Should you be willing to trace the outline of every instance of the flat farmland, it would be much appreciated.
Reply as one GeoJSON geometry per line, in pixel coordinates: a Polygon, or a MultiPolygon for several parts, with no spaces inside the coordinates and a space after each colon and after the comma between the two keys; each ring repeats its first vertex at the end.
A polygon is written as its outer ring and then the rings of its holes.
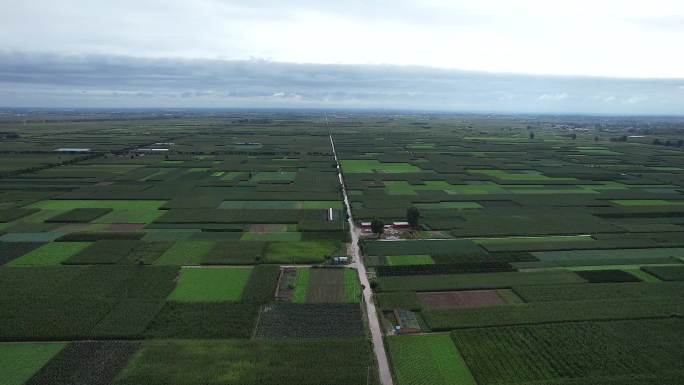
{"type": "Polygon", "coordinates": [[[64,344],[58,343],[30,343],[26,344],[4,343],[0,345],[0,371],[3,373],[2,384],[7,385],[20,385],[33,376],[42,366],[56,355],[64,346],[64,344]]]}
{"type": "Polygon", "coordinates": [[[183,302],[233,302],[241,299],[245,287],[252,273],[252,268],[183,268],[180,278],[175,289],[170,295],[168,300],[183,302]]]}
{"type": "Polygon", "coordinates": [[[477,329],[453,332],[452,337],[470,367],[478,384],[497,384],[501,383],[526,384],[542,381],[549,384],[582,383],[601,383],[611,381],[615,383],[656,383],[659,378],[668,381],[681,377],[681,371],[672,359],[681,354],[682,344],[676,336],[682,320],[664,319],[639,321],[620,321],[605,323],[575,323],[492,329],[477,329]],[[657,344],[660,349],[653,350],[653,344],[657,344]],[[548,345],[549,340],[554,341],[554,345],[548,345]]]}
{"type": "Polygon", "coordinates": [[[409,173],[421,170],[417,167],[407,163],[397,162],[393,163],[385,162],[380,162],[376,160],[344,160],[341,162],[345,172],[350,173],[409,173]]]}
{"type": "Polygon", "coordinates": [[[443,385],[454,384],[475,385],[476,383],[460,354],[448,335],[427,335],[423,336],[396,336],[388,338],[388,344],[398,384],[403,385],[413,385],[426,384],[443,385]]]}
{"type": "Polygon", "coordinates": [[[373,234],[367,226],[361,234],[361,245],[391,358],[396,384],[448,383],[509,384],[651,384],[683,382],[684,376],[673,366],[644,363],[643,353],[652,352],[654,356],[679,349],[665,339],[683,337],[674,327],[682,311],[678,285],[682,281],[684,234],[684,174],[681,167],[684,150],[671,144],[682,139],[681,121],[677,129],[664,128],[648,131],[645,121],[616,119],[602,122],[564,117],[457,119],[428,114],[368,120],[358,117],[356,122],[332,131],[356,224],[380,220],[386,225],[382,235],[373,234]],[[457,349],[445,342],[441,350],[416,342],[414,351],[406,341],[448,340],[443,333],[451,332],[457,349]],[[625,325],[643,328],[642,344],[626,343],[625,325]],[[471,380],[450,378],[448,372],[470,368],[471,380]],[[658,145],[660,136],[669,137],[671,146],[658,145]],[[464,355],[460,362],[453,358],[453,349],[464,355]],[[407,336],[418,329],[422,335],[407,336]],[[628,128],[641,133],[633,137],[628,128]],[[476,335],[488,338],[465,338],[476,335]]]}
{"type": "Polygon", "coordinates": [[[289,341],[260,340],[256,341],[238,340],[214,340],[153,341],[145,343],[132,359],[130,364],[113,383],[116,385],[135,385],[143,383],[153,385],[172,384],[202,385],[236,384],[319,384],[323,383],[333,385],[363,384],[366,380],[369,351],[363,340],[353,338],[349,339],[316,339],[289,341]]]}
{"type": "Polygon", "coordinates": [[[14,260],[10,264],[10,266],[30,266],[53,265],[57,265],[67,260],[92,244],[89,242],[55,242],[51,243],[48,243],[30,252],[25,254],[19,258],[14,260]]]}
{"type": "Polygon", "coordinates": [[[334,270],[316,269],[312,269],[310,273],[306,303],[337,303],[346,301],[345,278],[344,271],[336,269],[334,270]]]}
{"type": "MultiPolygon", "coordinates": [[[[347,266],[333,266],[333,257],[347,256],[348,227],[328,131],[318,116],[299,119],[288,116],[243,121],[243,116],[185,116],[178,121],[161,116],[150,120],[133,113],[110,119],[96,113],[94,119],[70,118],[9,123],[0,121],[12,138],[0,141],[0,317],[0,381],[1,385],[47,384],[93,385],[130,384],[379,384],[361,306],[361,286],[356,270],[347,266]],[[294,265],[293,297],[286,302],[277,297],[284,265],[294,265]],[[71,154],[56,150],[66,148],[88,149],[71,154]]],[[[393,172],[410,172],[414,167],[402,163],[382,165],[393,172]]]]}
{"type": "Polygon", "coordinates": [[[496,290],[476,290],[472,291],[448,292],[419,293],[418,298],[421,302],[423,307],[427,309],[454,309],[474,307],[496,306],[506,304],[505,300],[498,294],[496,290]]]}
{"type": "Polygon", "coordinates": [[[465,115],[387,112],[251,112],[235,110],[210,112],[31,113],[19,120],[0,117],[1,132],[11,133],[0,144],[0,383],[14,384],[389,384],[437,384],[654,385],[684,383],[677,359],[682,356],[684,277],[684,150],[678,145],[684,122],[673,118],[465,115]],[[353,259],[352,234],[360,235],[361,260],[353,259]],[[385,373],[375,352],[385,349],[391,373],[385,373]],[[374,234],[366,222],[383,221],[383,234],[374,234]],[[369,317],[366,294],[372,295],[376,313],[369,317]],[[73,153],[57,151],[65,148],[90,149],[73,153]],[[358,278],[362,266],[368,276],[358,278]]]}
{"type": "Polygon", "coordinates": [[[355,303],[359,302],[361,289],[359,281],[353,269],[333,268],[324,269],[318,268],[298,268],[294,275],[293,282],[287,284],[293,289],[291,301],[295,303],[355,303]]]}

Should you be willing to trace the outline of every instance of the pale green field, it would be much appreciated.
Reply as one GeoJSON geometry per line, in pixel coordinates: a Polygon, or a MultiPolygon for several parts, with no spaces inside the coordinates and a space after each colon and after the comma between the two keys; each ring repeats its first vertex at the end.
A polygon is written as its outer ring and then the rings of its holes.
{"type": "Polygon", "coordinates": [[[430,265],[435,263],[433,259],[430,255],[401,255],[397,256],[387,256],[386,259],[388,265],[393,266],[420,265],[430,265]]]}
{"type": "Polygon", "coordinates": [[[432,334],[430,335],[398,336],[391,336],[387,338],[387,344],[398,385],[477,385],[463,358],[448,334],[432,334]]]}
{"type": "Polygon", "coordinates": [[[404,173],[421,172],[421,169],[408,163],[393,163],[381,162],[377,160],[340,160],[344,172],[349,173],[404,173]]]}
{"type": "Polygon", "coordinates": [[[240,300],[245,286],[252,272],[252,268],[182,268],[181,275],[176,287],[173,292],[169,295],[168,299],[172,301],[185,302],[235,302],[240,300]]]}

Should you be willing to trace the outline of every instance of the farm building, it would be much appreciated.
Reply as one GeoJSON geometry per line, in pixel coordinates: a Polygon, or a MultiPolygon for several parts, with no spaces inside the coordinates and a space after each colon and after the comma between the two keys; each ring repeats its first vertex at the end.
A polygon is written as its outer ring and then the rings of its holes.
{"type": "Polygon", "coordinates": [[[145,153],[168,152],[170,150],[166,148],[141,148],[135,150],[136,152],[145,153]]]}
{"type": "Polygon", "coordinates": [[[89,148],[58,148],[54,150],[54,152],[67,153],[80,153],[89,152],[92,150],[89,148]]]}
{"type": "Polygon", "coordinates": [[[392,228],[397,229],[408,229],[410,228],[410,224],[407,222],[393,222],[392,227],[392,228]]]}

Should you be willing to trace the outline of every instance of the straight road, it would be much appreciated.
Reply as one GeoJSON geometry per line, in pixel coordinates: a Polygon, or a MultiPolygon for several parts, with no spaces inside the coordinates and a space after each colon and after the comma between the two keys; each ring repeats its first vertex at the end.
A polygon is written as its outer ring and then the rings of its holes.
{"type": "Polygon", "coordinates": [[[393,381],[383,341],[382,332],[378,318],[369,282],[358,243],[360,231],[355,225],[352,215],[350,204],[345,186],[341,168],[336,152],[332,135],[330,135],[330,140],[333,153],[337,166],[338,175],[342,190],[345,206],[349,215],[348,220],[351,238],[351,248],[352,266],[356,268],[360,281],[363,286],[363,294],[373,345],[373,349],[377,359],[380,381],[382,385],[393,385],[393,381]]]}

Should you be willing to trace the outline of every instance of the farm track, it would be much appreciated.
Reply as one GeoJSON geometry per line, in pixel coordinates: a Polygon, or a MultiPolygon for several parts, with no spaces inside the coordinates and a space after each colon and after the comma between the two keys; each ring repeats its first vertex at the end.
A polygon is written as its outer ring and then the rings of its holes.
{"type": "Polygon", "coordinates": [[[363,288],[362,291],[372,339],[373,347],[377,362],[380,381],[381,385],[393,385],[393,380],[383,340],[383,336],[372,294],[372,292],[358,243],[359,239],[359,229],[355,226],[340,164],[336,153],[333,139],[330,133],[330,140],[333,154],[337,167],[339,180],[341,187],[345,205],[348,215],[348,221],[351,240],[352,266],[356,268],[358,276],[363,288]]]}

